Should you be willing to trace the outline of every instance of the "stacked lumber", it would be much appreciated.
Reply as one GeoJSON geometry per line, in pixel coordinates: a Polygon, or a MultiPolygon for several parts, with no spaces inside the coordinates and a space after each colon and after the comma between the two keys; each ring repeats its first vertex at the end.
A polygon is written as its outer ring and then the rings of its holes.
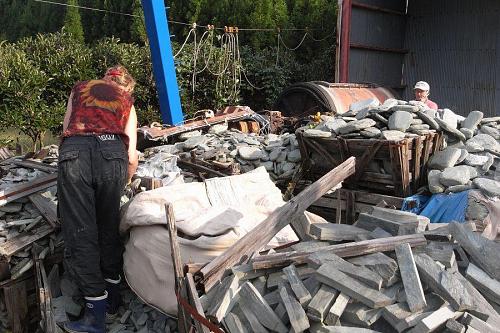
{"type": "Polygon", "coordinates": [[[473,232],[470,225],[454,223],[440,226],[428,223],[428,219],[411,213],[374,206],[371,212],[361,214],[354,225],[327,223],[310,225],[309,232],[310,240],[265,253],[255,253],[251,259],[244,260],[226,269],[221,279],[210,288],[204,285],[206,292],[199,298],[200,314],[228,332],[386,332],[499,332],[500,316],[497,311],[500,307],[500,245],[473,232]]]}

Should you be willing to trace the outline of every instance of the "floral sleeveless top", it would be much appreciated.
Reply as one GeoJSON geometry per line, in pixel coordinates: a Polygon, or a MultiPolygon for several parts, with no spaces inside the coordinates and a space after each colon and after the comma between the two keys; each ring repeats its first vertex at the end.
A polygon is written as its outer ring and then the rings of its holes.
{"type": "Polygon", "coordinates": [[[102,80],[79,81],[73,88],[72,111],[67,129],[63,132],[63,137],[82,135],[116,134],[121,136],[125,144],[128,146],[128,137],[124,131],[134,101],[132,96],[127,92],[123,90],[114,82],[102,80]]]}

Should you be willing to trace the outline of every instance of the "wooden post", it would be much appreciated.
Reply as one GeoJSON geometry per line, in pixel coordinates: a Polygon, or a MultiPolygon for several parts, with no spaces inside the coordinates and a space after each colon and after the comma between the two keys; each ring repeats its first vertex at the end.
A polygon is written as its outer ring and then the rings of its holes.
{"type": "Polygon", "coordinates": [[[27,299],[26,282],[22,281],[15,284],[4,288],[5,303],[6,305],[9,321],[11,325],[12,333],[24,333],[27,327],[26,326],[28,322],[27,317],[28,312],[27,299]]]}
{"type": "MultiPolygon", "coordinates": [[[[175,223],[175,216],[174,216],[172,204],[165,204],[165,209],[168,229],[169,233],[171,250],[172,261],[174,270],[176,294],[180,297],[187,300],[187,292],[186,288],[181,256],[178,242],[177,241],[177,231],[175,223]]],[[[189,316],[185,312],[183,308],[179,302],[178,307],[178,318],[179,332],[184,333],[188,333],[190,328],[189,316]]]]}

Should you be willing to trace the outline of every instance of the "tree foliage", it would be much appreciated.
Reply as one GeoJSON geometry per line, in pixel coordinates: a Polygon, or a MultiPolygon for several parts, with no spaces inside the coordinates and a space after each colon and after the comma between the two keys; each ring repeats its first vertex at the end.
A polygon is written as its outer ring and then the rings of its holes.
{"type": "Polygon", "coordinates": [[[79,5],[77,0],[68,0],[67,4],[68,4],[64,21],[64,27],[71,35],[75,39],[80,42],[84,42],[84,34],[80,16],[79,9],[75,6],[79,5]]]}

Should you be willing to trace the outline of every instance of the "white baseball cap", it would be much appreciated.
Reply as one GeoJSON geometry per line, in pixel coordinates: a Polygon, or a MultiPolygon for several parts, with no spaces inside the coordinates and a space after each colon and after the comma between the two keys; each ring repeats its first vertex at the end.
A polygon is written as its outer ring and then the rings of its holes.
{"type": "Polygon", "coordinates": [[[424,81],[420,81],[416,83],[414,87],[414,91],[415,89],[419,89],[425,91],[429,91],[430,89],[430,87],[428,83],[424,81]]]}

